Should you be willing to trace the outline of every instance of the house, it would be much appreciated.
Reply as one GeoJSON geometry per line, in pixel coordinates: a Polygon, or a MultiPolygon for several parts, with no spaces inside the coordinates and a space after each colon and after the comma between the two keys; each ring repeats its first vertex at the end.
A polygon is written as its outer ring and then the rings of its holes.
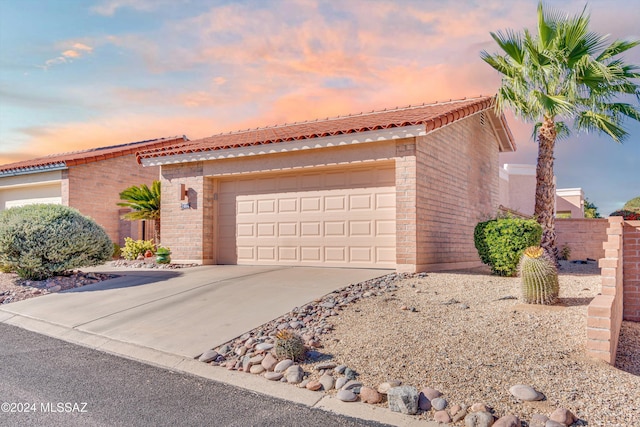
{"type": "Polygon", "coordinates": [[[504,116],[495,114],[493,97],[485,97],[421,105],[227,133],[188,142],[180,146],[153,149],[138,153],[138,161],[145,167],[161,166],[162,200],[162,242],[171,248],[173,261],[209,264],[227,264],[387,268],[405,272],[468,267],[480,264],[473,240],[473,229],[477,222],[496,212],[499,204],[499,153],[516,149],[504,116]]]}
{"type": "MultiPolygon", "coordinates": [[[[504,164],[500,171],[500,204],[505,207],[513,210],[522,214],[532,216],[535,209],[536,166],[527,164],[504,164]]],[[[580,188],[569,188],[565,189],[556,189],[555,212],[557,218],[584,218],[584,191],[580,188]]]]}
{"type": "Polygon", "coordinates": [[[149,184],[159,176],[159,167],[142,168],[136,162],[135,154],[138,150],[166,147],[184,143],[188,139],[182,136],[129,143],[48,156],[4,165],[0,165],[0,210],[16,206],[38,203],[53,203],[74,207],[84,214],[91,217],[104,228],[113,241],[120,244],[124,244],[124,237],[142,237],[139,223],[121,220],[120,216],[127,211],[116,205],[120,200],[119,193],[132,185],[149,184]]]}

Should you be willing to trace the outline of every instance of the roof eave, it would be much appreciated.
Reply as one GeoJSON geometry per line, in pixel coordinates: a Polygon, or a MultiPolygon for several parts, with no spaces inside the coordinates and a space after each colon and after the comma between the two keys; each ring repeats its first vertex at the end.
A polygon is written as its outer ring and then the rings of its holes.
{"type": "Polygon", "coordinates": [[[6,170],[4,171],[0,171],[0,178],[5,177],[33,174],[52,171],[65,170],[69,168],[65,162],[59,162],[53,164],[33,166],[6,170]]]}
{"type": "Polygon", "coordinates": [[[425,124],[379,130],[352,133],[316,138],[311,138],[283,143],[259,144],[241,147],[201,150],[185,153],[165,155],[161,153],[138,154],[139,163],[146,167],[201,161],[219,160],[221,159],[273,154],[314,149],[322,149],[343,146],[393,140],[427,135],[425,124]]]}

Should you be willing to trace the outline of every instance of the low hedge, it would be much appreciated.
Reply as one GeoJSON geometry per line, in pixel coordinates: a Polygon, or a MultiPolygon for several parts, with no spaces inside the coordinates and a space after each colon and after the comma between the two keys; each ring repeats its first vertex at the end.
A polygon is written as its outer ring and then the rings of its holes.
{"type": "Polygon", "coordinates": [[[515,276],[520,258],[524,250],[531,246],[537,246],[541,243],[542,227],[534,220],[514,218],[498,218],[476,224],[474,232],[474,243],[482,262],[490,266],[494,274],[505,276],[515,276]]]}

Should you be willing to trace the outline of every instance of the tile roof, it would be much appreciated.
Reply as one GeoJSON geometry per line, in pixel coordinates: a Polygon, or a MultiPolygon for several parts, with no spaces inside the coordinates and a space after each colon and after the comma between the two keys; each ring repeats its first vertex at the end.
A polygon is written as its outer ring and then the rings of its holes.
{"type": "MultiPolygon", "coordinates": [[[[137,158],[139,163],[144,159],[243,147],[279,143],[370,131],[417,125],[425,125],[427,133],[431,131],[483,110],[493,110],[493,97],[481,96],[476,98],[456,100],[391,109],[288,124],[224,133],[172,146],[166,146],[139,152],[137,158]]],[[[515,147],[513,139],[503,115],[494,117],[502,131],[501,138],[507,139],[500,145],[515,147]]]]}
{"type": "Polygon", "coordinates": [[[176,136],[149,140],[141,141],[64,153],[54,154],[39,158],[21,161],[8,164],[0,165],[0,177],[29,173],[34,173],[48,170],[59,169],[63,169],[71,166],[94,162],[137,153],[138,151],[150,149],[158,149],[165,146],[173,146],[183,143],[189,139],[185,136],[176,136]]]}

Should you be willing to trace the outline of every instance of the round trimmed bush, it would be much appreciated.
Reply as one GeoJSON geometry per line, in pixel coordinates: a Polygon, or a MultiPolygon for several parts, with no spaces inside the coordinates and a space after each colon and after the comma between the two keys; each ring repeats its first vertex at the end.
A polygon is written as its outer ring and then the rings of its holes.
{"type": "Polygon", "coordinates": [[[505,276],[512,276],[516,275],[519,261],[522,254],[527,247],[540,245],[542,233],[542,228],[534,219],[506,218],[499,218],[477,224],[475,229],[474,236],[475,245],[482,262],[490,266],[494,274],[505,276]]]}
{"type": "Polygon", "coordinates": [[[103,228],[90,218],[84,216],[77,210],[66,206],[49,204],[37,204],[13,208],[0,212],[0,264],[17,273],[20,277],[35,280],[42,280],[77,268],[102,264],[111,258],[113,251],[113,244],[103,228]]]}

